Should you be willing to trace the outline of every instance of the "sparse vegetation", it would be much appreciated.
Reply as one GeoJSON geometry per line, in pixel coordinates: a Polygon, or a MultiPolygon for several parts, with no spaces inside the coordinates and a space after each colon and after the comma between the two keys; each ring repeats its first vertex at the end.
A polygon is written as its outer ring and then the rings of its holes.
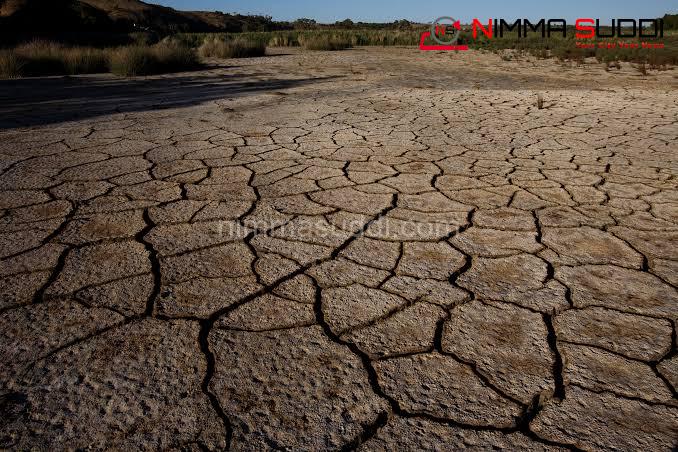
{"type": "MultiPolygon", "coordinates": [[[[617,45],[620,40],[592,41],[593,48],[578,48],[575,43],[574,29],[568,31],[568,37],[554,36],[545,40],[538,36],[518,37],[515,32],[508,33],[502,38],[474,40],[468,30],[462,32],[460,36],[460,44],[467,44],[474,49],[499,53],[506,49],[515,50],[512,54],[514,59],[524,56],[531,56],[542,59],[555,58],[565,61],[583,62],[587,58],[596,58],[599,62],[620,61],[636,63],[645,62],[650,68],[678,64],[678,34],[667,31],[663,40],[665,49],[619,48],[599,48],[597,44],[606,43],[617,45]]],[[[259,42],[272,47],[289,47],[310,45],[317,48],[314,44],[319,43],[318,47],[331,50],[333,46],[326,44],[328,41],[347,42],[352,46],[414,46],[419,44],[421,32],[428,30],[428,26],[413,24],[400,28],[360,28],[356,25],[350,29],[322,28],[316,24],[315,28],[311,27],[264,32],[226,33],[179,33],[175,37],[188,46],[199,47],[206,39],[215,38],[228,41],[242,38],[259,42]]],[[[629,39],[622,42],[638,43],[638,40],[629,39]]]]}
{"type": "Polygon", "coordinates": [[[201,57],[206,58],[212,57],[215,58],[238,58],[257,57],[265,55],[266,49],[266,45],[260,41],[256,40],[239,37],[231,40],[226,40],[215,36],[205,38],[205,40],[198,50],[201,57]]]}

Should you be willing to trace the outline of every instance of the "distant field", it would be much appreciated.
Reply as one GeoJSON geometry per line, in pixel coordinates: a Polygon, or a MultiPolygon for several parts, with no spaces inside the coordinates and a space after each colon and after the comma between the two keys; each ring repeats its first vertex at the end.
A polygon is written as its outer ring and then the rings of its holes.
{"type": "Polygon", "coordinates": [[[194,46],[198,46],[207,38],[233,39],[239,37],[263,43],[269,46],[303,46],[306,41],[320,37],[325,37],[350,41],[352,46],[409,46],[418,44],[422,32],[426,28],[407,30],[383,30],[361,29],[339,30],[334,29],[318,30],[298,30],[263,32],[229,33],[179,33],[176,37],[184,43],[194,46]]]}
{"type": "MultiPolygon", "coordinates": [[[[648,64],[652,66],[674,65],[678,64],[678,30],[667,30],[663,40],[658,40],[666,45],[664,49],[631,49],[627,48],[599,49],[597,45],[602,42],[617,43],[621,40],[610,39],[601,41],[591,41],[597,46],[592,49],[580,49],[576,47],[574,31],[568,33],[568,38],[554,37],[545,40],[538,37],[518,38],[515,32],[507,34],[502,38],[490,40],[486,39],[473,40],[470,31],[463,31],[460,36],[460,42],[468,44],[472,48],[496,52],[511,49],[542,58],[554,57],[564,60],[580,60],[593,56],[601,62],[624,61],[648,64]]],[[[198,46],[206,39],[233,39],[237,37],[255,41],[270,46],[301,46],[306,42],[319,36],[348,41],[353,46],[418,46],[421,34],[426,28],[407,30],[326,30],[225,33],[212,34],[206,33],[181,33],[176,36],[180,41],[192,46],[198,46]]],[[[625,43],[638,43],[639,39],[623,39],[625,43]]]]}
{"type": "MultiPolygon", "coordinates": [[[[198,56],[209,58],[251,57],[264,55],[267,47],[291,47],[302,46],[309,50],[340,50],[356,46],[415,46],[419,44],[421,34],[427,27],[414,25],[404,29],[327,29],[234,33],[179,33],[164,37],[159,44],[160,36],[152,33],[139,33],[130,35],[133,44],[122,47],[118,44],[85,47],[42,41],[19,45],[13,48],[0,49],[0,78],[90,73],[110,71],[125,76],[189,70],[199,67],[198,56]]],[[[502,38],[474,40],[470,30],[464,29],[458,40],[474,49],[497,53],[507,60],[529,56],[579,62],[592,58],[610,67],[621,62],[634,62],[642,73],[648,70],[663,70],[678,64],[678,31],[665,31],[665,38],[656,41],[664,43],[664,48],[656,49],[641,48],[639,39],[589,41],[591,48],[578,48],[574,30],[570,30],[567,38],[554,36],[546,40],[536,35],[523,38],[509,32],[502,38]],[[622,47],[620,43],[637,47],[622,47]],[[605,48],[599,48],[599,44],[605,44],[605,48]]]]}

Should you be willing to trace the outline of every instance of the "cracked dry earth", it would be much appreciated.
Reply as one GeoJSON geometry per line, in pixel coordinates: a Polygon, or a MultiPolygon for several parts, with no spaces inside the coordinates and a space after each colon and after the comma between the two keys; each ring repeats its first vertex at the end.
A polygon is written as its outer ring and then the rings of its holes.
{"type": "Polygon", "coordinates": [[[527,61],[527,69],[485,54],[423,54],[414,49],[358,49],[336,53],[290,53],[214,66],[202,72],[128,81],[101,77],[2,82],[0,286],[0,448],[111,449],[358,450],[491,448],[550,450],[671,450],[678,445],[676,322],[678,318],[678,87],[671,71],[643,78],[628,69],[610,74],[597,65],[563,67],[551,61],[527,61]],[[545,93],[546,109],[535,108],[537,92],[545,93]]]}

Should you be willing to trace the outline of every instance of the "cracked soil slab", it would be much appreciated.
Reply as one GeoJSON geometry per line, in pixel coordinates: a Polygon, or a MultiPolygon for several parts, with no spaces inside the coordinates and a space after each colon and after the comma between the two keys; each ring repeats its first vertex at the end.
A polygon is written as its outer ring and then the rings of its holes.
{"type": "Polygon", "coordinates": [[[144,92],[133,88],[139,81],[97,76],[5,81],[0,123],[0,449],[283,450],[675,450],[678,446],[678,112],[676,71],[653,71],[642,77],[630,67],[606,70],[596,64],[577,65],[546,60],[508,61],[487,52],[423,53],[413,48],[374,48],[329,52],[270,49],[272,56],[212,64],[208,70],[146,78],[144,92]],[[538,94],[545,98],[545,109],[535,106],[538,94]]]}

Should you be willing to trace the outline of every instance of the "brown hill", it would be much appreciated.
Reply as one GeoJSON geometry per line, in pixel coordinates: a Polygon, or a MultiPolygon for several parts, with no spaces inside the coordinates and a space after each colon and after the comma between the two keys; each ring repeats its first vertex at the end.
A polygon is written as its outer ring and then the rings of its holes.
{"type": "Polygon", "coordinates": [[[73,32],[88,31],[97,32],[108,31],[125,32],[137,30],[150,30],[162,33],[178,32],[243,31],[263,31],[279,28],[269,17],[233,15],[216,12],[188,12],[135,0],[0,0],[0,26],[4,32],[12,31],[29,32],[73,32]]]}

